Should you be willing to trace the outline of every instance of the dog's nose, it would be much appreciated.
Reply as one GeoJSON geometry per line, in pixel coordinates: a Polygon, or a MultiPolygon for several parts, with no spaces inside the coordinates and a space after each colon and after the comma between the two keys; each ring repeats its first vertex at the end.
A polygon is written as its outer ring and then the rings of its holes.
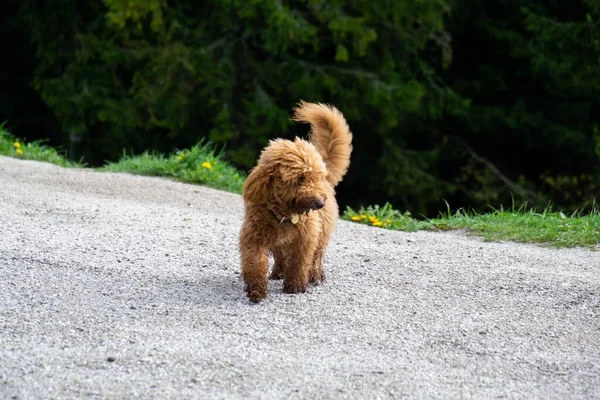
{"type": "Polygon", "coordinates": [[[316,210],[323,208],[325,205],[325,203],[323,199],[317,199],[315,202],[315,209],[318,209],[316,210]]]}

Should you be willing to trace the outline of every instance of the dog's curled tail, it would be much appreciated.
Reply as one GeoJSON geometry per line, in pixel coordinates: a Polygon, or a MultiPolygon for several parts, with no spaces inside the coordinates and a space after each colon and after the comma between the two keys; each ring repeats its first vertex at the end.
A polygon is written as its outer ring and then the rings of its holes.
{"type": "Polygon", "coordinates": [[[308,123],[311,125],[310,140],[322,157],[326,165],[327,171],[327,179],[334,187],[338,184],[346,173],[350,163],[350,157],[352,150],[352,134],[346,121],[342,113],[335,107],[318,103],[310,103],[301,101],[294,110],[294,115],[293,120],[302,123],[308,123]]]}

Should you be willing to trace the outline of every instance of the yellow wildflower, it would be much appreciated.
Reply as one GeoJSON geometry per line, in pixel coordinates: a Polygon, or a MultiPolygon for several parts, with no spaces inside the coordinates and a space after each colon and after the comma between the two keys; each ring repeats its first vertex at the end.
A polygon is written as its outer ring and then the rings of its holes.
{"type": "Polygon", "coordinates": [[[386,224],[388,224],[392,222],[390,219],[388,219],[384,222],[386,222],[386,224]]]}
{"type": "Polygon", "coordinates": [[[13,143],[14,147],[18,149],[19,148],[21,147],[21,144],[17,141],[13,143]]]}
{"type": "Polygon", "coordinates": [[[351,219],[353,221],[360,221],[362,218],[359,216],[352,216],[351,219]]]}
{"type": "Polygon", "coordinates": [[[19,148],[17,148],[16,151],[17,154],[22,155],[23,153],[23,151],[19,148]]]}
{"type": "Polygon", "coordinates": [[[375,221],[374,223],[373,221],[373,226],[382,226],[383,223],[380,221],[375,221]]]}
{"type": "Polygon", "coordinates": [[[207,162],[202,163],[202,167],[209,169],[212,169],[212,164],[211,166],[210,162],[206,161],[207,162]]]}
{"type": "Polygon", "coordinates": [[[378,221],[378,218],[376,216],[372,216],[370,217],[369,218],[370,222],[374,222],[378,221]]]}
{"type": "Polygon", "coordinates": [[[361,221],[362,219],[366,219],[367,218],[366,215],[362,214],[360,216],[361,221]]]}

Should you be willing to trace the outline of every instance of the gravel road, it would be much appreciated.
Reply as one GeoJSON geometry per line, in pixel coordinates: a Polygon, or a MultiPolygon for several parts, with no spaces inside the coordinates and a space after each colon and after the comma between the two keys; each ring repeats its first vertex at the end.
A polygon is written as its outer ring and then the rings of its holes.
{"type": "Polygon", "coordinates": [[[582,249],[559,250],[512,243],[489,243],[457,233],[395,232],[340,221],[327,252],[325,264],[328,281],[302,295],[283,295],[280,282],[271,282],[269,297],[262,304],[250,305],[242,290],[237,243],[243,208],[240,196],[163,179],[55,167],[48,164],[0,157],[0,399],[92,398],[308,399],[468,398],[573,399],[600,399],[600,253],[582,249]]]}

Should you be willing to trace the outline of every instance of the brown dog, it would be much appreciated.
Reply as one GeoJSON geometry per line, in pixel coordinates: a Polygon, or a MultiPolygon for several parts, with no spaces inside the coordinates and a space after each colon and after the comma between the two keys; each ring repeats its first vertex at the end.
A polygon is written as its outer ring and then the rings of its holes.
{"type": "Polygon", "coordinates": [[[272,140],[262,152],[256,166],[249,175],[244,185],[243,196],[245,207],[245,215],[240,234],[240,247],[242,270],[247,295],[252,302],[259,302],[268,295],[268,253],[272,253],[275,261],[270,279],[283,279],[283,291],[287,293],[305,292],[309,283],[319,283],[324,281],[323,261],[324,253],[338,217],[338,207],[335,197],[334,187],[340,182],[347,171],[350,161],[352,135],[343,116],[335,107],[319,104],[301,102],[295,109],[294,121],[311,124],[310,141],[297,138],[293,141],[278,139],[272,140]]]}

